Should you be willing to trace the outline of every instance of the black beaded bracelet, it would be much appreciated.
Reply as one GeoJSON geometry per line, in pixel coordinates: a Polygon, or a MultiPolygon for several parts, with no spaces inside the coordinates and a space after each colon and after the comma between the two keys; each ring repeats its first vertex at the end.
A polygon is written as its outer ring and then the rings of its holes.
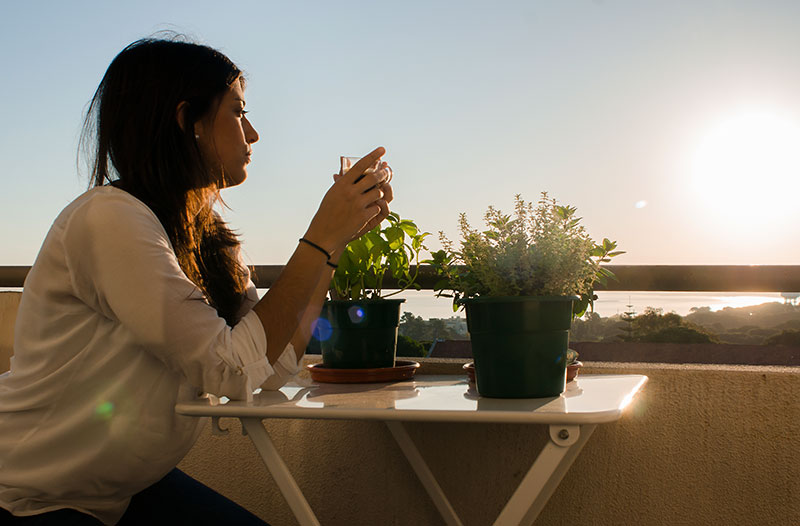
{"type": "Polygon", "coordinates": [[[338,268],[338,264],[335,264],[329,261],[327,261],[326,264],[334,269],[336,269],[338,268]]]}
{"type": "Polygon", "coordinates": [[[305,243],[321,252],[322,253],[326,256],[327,260],[331,260],[331,256],[324,248],[309,240],[304,238],[300,238],[299,241],[305,243]]]}

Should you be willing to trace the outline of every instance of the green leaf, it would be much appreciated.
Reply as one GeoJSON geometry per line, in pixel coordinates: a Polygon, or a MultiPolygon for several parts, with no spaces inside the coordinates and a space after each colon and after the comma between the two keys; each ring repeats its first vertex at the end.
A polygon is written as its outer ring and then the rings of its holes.
{"type": "Polygon", "coordinates": [[[404,242],[405,234],[401,228],[397,227],[390,227],[385,230],[386,239],[387,239],[389,243],[389,248],[392,250],[396,250],[403,246],[404,242]]]}
{"type": "Polygon", "coordinates": [[[406,268],[407,259],[403,257],[400,253],[391,253],[387,255],[387,260],[389,267],[391,275],[395,277],[399,277],[406,268]]]}
{"type": "Polygon", "coordinates": [[[362,289],[361,289],[360,285],[356,284],[351,288],[350,293],[350,299],[361,299],[361,293],[362,289]]]}
{"type": "Polygon", "coordinates": [[[414,223],[408,220],[401,220],[397,226],[403,230],[406,234],[412,237],[416,236],[418,232],[418,229],[414,223]]]}
{"type": "Polygon", "coordinates": [[[376,288],[380,277],[372,273],[368,273],[364,275],[364,288],[369,289],[376,288]]]}
{"type": "Polygon", "coordinates": [[[613,272],[609,270],[606,268],[600,268],[597,273],[602,276],[609,277],[610,277],[614,276],[613,272]]]}
{"type": "Polygon", "coordinates": [[[600,246],[596,246],[590,250],[590,255],[593,257],[602,257],[606,255],[606,251],[600,246]]]}
{"type": "Polygon", "coordinates": [[[354,257],[355,261],[363,261],[369,257],[369,250],[368,250],[365,242],[360,238],[349,243],[347,247],[354,257]]]}
{"type": "Polygon", "coordinates": [[[338,263],[338,267],[335,273],[336,274],[344,276],[353,269],[354,265],[349,251],[345,251],[340,258],[338,263]]]}

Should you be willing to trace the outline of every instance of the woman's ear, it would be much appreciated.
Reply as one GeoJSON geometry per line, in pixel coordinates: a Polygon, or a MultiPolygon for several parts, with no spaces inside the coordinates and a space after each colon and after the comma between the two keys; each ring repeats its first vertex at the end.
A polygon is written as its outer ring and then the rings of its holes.
{"type": "MultiPolygon", "coordinates": [[[[176,108],[176,119],[179,126],[181,130],[185,132],[186,120],[185,116],[187,111],[188,105],[188,101],[181,101],[176,108]]],[[[201,121],[194,122],[194,133],[196,139],[200,139],[203,130],[203,126],[201,121]]]]}
{"type": "Polygon", "coordinates": [[[188,102],[182,101],[176,106],[176,119],[178,124],[182,131],[185,131],[185,116],[186,110],[188,106],[188,102]]]}

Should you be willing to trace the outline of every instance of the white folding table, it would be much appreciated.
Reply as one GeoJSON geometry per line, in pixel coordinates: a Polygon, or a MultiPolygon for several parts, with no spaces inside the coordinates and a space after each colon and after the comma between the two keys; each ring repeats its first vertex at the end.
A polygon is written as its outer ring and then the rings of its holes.
{"type": "Polygon", "coordinates": [[[214,432],[220,432],[218,420],[222,416],[239,418],[301,526],[320,525],[294,479],[274,446],[261,420],[269,418],[363,420],[384,421],[447,524],[454,526],[462,524],[450,503],[404,427],[403,422],[431,422],[548,424],[548,441],[494,523],[498,526],[531,525],[541,511],[597,425],[616,421],[648,379],[644,375],[580,375],[560,397],[533,399],[498,399],[479,397],[468,385],[464,376],[421,376],[409,381],[380,384],[333,384],[287,385],[277,391],[256,392],[253,402],[228,401],[211,396],[175,406],[179,414],[195,416],[211,416],[214,432]]]}

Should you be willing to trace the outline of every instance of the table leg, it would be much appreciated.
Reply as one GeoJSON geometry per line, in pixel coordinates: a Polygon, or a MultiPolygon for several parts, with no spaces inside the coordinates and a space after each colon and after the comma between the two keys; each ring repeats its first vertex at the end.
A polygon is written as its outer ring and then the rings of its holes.
{"type": "Polygon", "coordinates": [[[401,422],[386,421],[386,425],[416,473],[421,482],[428,492],[434,504],[444,519],[448,526],[462,526],[462,523],[456,514],[452,506],[421,455],[401,422]]]}
{"type": "Polygon", "coordinates": [[[287,467],[283,461],[259,418],[240,418],[243,426],[257,450],[301,526],[319,526],[320,524],[287,467]]]}
{"type": "Polygon", "coordinates": [[[496,526],[529,526],[533,523],[595,429],[596,425],[549,425],[550,439],[538,456],[494,524],[496,526]]]}

